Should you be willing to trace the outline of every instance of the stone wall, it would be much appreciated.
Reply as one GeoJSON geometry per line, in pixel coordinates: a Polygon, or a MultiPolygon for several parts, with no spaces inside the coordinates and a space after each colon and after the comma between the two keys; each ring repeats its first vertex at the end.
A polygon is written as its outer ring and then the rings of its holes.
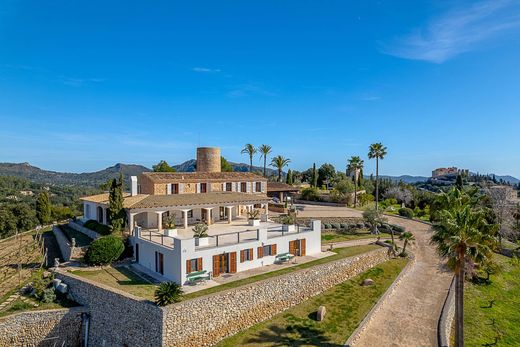
{"type": "Polygon", "coordinates": [[[439,318],[437,330],[437,338],[439,347],[449,347],[450,343],[451,330],[454,319],[455,313],[455,277],[454,277],[451,284],[439,318]]]}
{"type": "Polygon", "coordinates": [[[71,243],[58,226],[53,226],[53,232],[61,252],[62,256],[65,261],[69,261],[72,259],[78,259],[82,257],[86,251],[87,247],[72,247],[71,243]]]}
{"type": "Polygon", "coordinates": [[[332,262],[240,287],[168,306],[164,308],[163,326],[163,346],[207,346],[212,345],[222,339],[267,319],[286,309],[296,305],[381,263],[388,260],[387,249],[380,249],[360,255],[332,262]]]}
{"type": "Polygon", "coordinates": [[[0,346],[79,346],[81,341],[81,314],[86,311],[81,306],[69,309],[62,309],[39,311],[33,311],[23,312],[0,318],[0,346]]]}
{"type": "Polygon", "coordinates": [[[67,225],[73,229],[82,233],[86,235],[94,240],[101,237],[101,235],[93,230],[90,229],[83,226],[76,222],[72,221],[67,225]]]}
{"type": "Polygon", "coordinates": [[[85,306],[90,313],[89,346],[161,346],[162,334],[162,309],[149,301],[136,297],[132,295],[68,273],[59,271],[55,275],[69,286],[69,292],[75,301],[85,306]]]}

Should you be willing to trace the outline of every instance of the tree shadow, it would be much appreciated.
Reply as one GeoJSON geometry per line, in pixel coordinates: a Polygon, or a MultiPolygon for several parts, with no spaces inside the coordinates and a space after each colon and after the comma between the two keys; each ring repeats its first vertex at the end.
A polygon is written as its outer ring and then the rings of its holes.
{"type": "Polygon", "coordinates": [[[299,325],[289,325],[286,329],[275,325],[271,325],[246,341],[249,344],[268,344],[271,346],[312,346],[335,347],[343,346],[343,345],[330,342],[330,338],[324,335],[322,331],[311,327],[299,325]]]}

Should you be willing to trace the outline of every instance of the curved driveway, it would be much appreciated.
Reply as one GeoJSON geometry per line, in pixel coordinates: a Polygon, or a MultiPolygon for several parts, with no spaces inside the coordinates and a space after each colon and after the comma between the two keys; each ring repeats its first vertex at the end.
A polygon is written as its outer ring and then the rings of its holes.
{"type": "MultiPolygon", "coordinates": [[[[433,246],[428,243],[432,230],[427,224],[395,217],[388,217],[390,223],[400,225],[413,232],[416,239],[415,244],[411,246],[416,259],[413,266],[381,308],[368,323],[365,329],[352,345],[365,347],[380,346],[436,346],[437,322],[451,282],[452,274],[443,270],[442,262],[436,254],[433,246]]],[[[298,217],[361,217],[361,212],[349,208],[307,205],[299,205],[298,217]]]]}

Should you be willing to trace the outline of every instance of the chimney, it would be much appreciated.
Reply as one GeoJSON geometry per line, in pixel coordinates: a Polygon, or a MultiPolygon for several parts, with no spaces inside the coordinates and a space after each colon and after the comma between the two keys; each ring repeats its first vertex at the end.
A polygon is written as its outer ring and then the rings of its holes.
{"type": "Polygon", "coordinates": [[[131,185],[131,196],[134,196],[138,194],[138,189],[137,176],[132,176],[130,177],[131,185]]]}

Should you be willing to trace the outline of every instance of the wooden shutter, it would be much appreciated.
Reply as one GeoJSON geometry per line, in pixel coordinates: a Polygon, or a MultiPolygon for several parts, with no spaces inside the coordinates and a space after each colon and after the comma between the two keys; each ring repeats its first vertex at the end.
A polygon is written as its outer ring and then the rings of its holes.
{"type": "Polygon", "coordinates": [[[257,258],[262,258],[263,256],[263,247],[261,246],[257,248],[257,258]]]}
{"type": "Polygon", "coordinates": [[[191,266],[191,262],[190,260],[186,260],[186,273],[188,274],[192,272],[191,266]]]}
{"type": "Polygon", "coordinates": [[[253,260],[254,258],[253,251],[252,247],[250,250],[249,248],[250,260],[253,260]]]}
{"type": "Polygon", "coordinates": [[[241,250],[240,253],[240,261],[242,264],[245,260],[245,250],[241,250]]]}
{"type": "Polygon", "coordinates": [[[220,266],[220,260],[219,255],[214,255],[213,258],[213,277],[218,277],[220,274],[219,270],[220,266]]]}
{"type": "Polygon", "coordinates": [[[237,253],[235,252],[230,252],[229,255],[229,272],[232,273],[236,273],[237,271],[237,253]]]}
{"type": "Polygon", "coordinates": [[[197,258],[197,271],[202,271],[203,267],[202,269],[202,256],[201,258],[197,258]]]}
{"type": "Polygon", "coordinates": [[[300,242],[300,256],[305,256],[306,254],[306,239],[301,239],[300,242]]]}
{"type": "Polygon", "coordinates": [[[277,253],[277,246],[278,245],[274,244],[272,245],[271,246],[271,255],[276,255],[277,253]]]}
{"type": "Polygon", "coordinates": [[[294,244],[298,241],[289,241],[289,253],[293,255],[295,255],[296,244],[294,244]]]}

